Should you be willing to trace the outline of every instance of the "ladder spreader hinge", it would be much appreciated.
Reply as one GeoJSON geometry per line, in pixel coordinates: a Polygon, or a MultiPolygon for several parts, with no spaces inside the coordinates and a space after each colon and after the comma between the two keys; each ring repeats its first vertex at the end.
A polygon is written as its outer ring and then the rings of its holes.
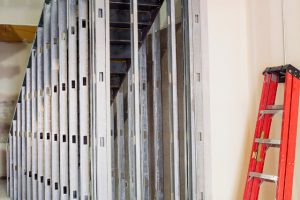
{"type": "Polygon", "coordinates": [[[292,65],[290,64],[281,66],[273,67],[268,67],[264,70],[263,74],[267,73],[272,74],[277,74],[279,77],[279,83],[283,83],[285,80],[285,76],[286,72],[288,72],[292,75],[298,79],[300,79],[300,70],[299,70],[292,65]]]}

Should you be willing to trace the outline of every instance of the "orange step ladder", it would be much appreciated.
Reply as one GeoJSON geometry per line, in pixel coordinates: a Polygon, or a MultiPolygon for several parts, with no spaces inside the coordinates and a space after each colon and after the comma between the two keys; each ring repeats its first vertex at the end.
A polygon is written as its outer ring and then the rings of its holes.
{"type": "Polygon", "coordinates": [[[261,184],[265,181],[276,184],[276,200],[291,200],[292,198],[293,179],[296,144],[296,140],[298,116],[299,97],[300,85],[300,71],[291,65],[267,68],[264,72],[264,80],[261,98],[257,120],[254,139],[252,147],[251,156],[248,171],[246,185],[243,200],[254,200],[258,199],[261,184]],[[263,172],[265,158],[268,148],[280,148],[278,175],[268,175],[263,172]],[[282,118],[281,139],[279,140],[269,138],[270,129],[273,115],[279,112],[282,112],[282,118]],[[283,105],[274,105],[276,96],[277,88],[279,83],[284,83],[284,101],[283,105]]]}

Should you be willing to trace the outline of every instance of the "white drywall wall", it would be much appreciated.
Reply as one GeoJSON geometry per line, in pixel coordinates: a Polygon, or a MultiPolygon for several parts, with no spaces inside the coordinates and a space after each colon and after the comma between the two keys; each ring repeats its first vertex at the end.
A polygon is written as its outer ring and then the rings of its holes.
{"type": "Polygon", "coordinates": [[[0,3],[0,24],[24,25],[31,25],[35,26],[38,24],[40,17],[42,9],[42,5],[44,4],[44,0],[1,0],[0,3]]]}
{"type": "Polygon", "coordinates": [[[24,43],[12,43],[0,42],[0,68],[2,73],[3,73],[0,77],[0,94],[9,96],[18,95],[24,76],[25,70],[27,66],[32,44],[24,43]]]}
{"type": "MultiPolygon", "coordinates": [[[[265,67],[285,64],[284,57],[286,57],[286,62],[300,67],[300,20],[300,12],[296,9],[300,7],[300,2],[296,0],[284,0],[284,7],[281,0],[229,0],[225,1],[219,0],[208,0],[208,29],[210,84],[211,104],[212,169],[212,195],[214,200],[237,200],[242,199],[244,189],[255,125],[258,106],[260,98],[263,77],[261,73],[265,67]],[[284,15],[281,14],[284,9],[284,15]],[[283,38],[285,34],[285,43],[283,38]]],[[[265,171],[273,175],[277,173],[278,150],[271,150],[268,154],[265,171]]],[[[295,172],[294,199],[299,199],[300,175],[300,167],[300,137],[299,135],[295,172]]],[[[262,186],[260,200],[275,199],[275,187],[265,182],[262,186]]],[[[272,137],[279,138],[281,125],[271,127],[272,137]]],[[[281,117],[275,117],[274,120],[280,123],[281,117]]],[[[282,94],[283,87],[279,87],[279,94],[282,94]]]]}
{"type": "Polygon", "coordinates": [[[207,0],[208,16],[208,31],[209,61],[211,112],[211,129],[212,193],[213,200],[226,200],[241,199],[241,186],[244,182],[241,176],[244,176],[245,170],[243,163],[247,161],[244,157],[247,151],[244,147],[249,145],[247,134],[250,132],[251,121],[248,120],[255,112],[250,112],[251,108],[251,94],[249,90],[248,75],[249,65],[247,57],[248,50],[247,35],[246,0],[231,0],[227,1],[217,0],[207,0]]]}

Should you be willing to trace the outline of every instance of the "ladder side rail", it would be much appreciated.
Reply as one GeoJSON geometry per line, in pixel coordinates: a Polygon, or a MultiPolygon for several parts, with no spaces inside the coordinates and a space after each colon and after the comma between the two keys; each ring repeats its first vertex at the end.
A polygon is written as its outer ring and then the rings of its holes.
{"type": "Polygon", "coordinates": [[[295,160],[296,142],[297,133],[298,117],[299,100],[300,88],[300,81],[298,78],[294,77],[293,78],[292,93],[290,118],[289,129],[288,147],[287,158],[286,167],[284,193],[283,199],[287,200],[291,200],[292,198],[293,181],[294,171],[295,160]]]}
{"type": "MultiPolygon", "coordinates": [[[[274,105],[275,101],[279,78],[278,75],[272,74],[271,75],[269,90],[267,102],[267,106],[272,105],[274,105]]],[[[256,157],[256,163],[255,172],[262,173],[264,165],[265,157],[266,155],[267,145],[263,144],[259,144],[258,147],[256,157]]],[[[266,139],[268,139],[272,120],[272,114],[268,114],[264,115],[263,123],[261,132],[259,134],[259,138],[266,139]]],[[[258,198],[260,185],[262,180],[257,178],[256,177],[253,181],[252,191],[253,198],[256,199],[258,198]]]]}
{"type": "Polygon", "coordinates": [[[255,143],[255,138],[258,137],[262,126],[263,119],[260,119],[260,111],[265,109],[266,107],[267,97],[269,89],[270,78],[271,78],[270,74],[265,74],[262,92],[261,94],[261,98],[257,120],[255,131],[255,135],[253,139],[253,143],[251,153],[249,166],[247,175],[247,179],[245,188],[244,195],[243,199],[246,200],[250,199],[253,181],[252,177],[250,180],[249,175],[249,173],[254,170],[256,165],[256,161],[255,157],[253,157],[254,152],[256,152],[259,144],[255,143]]]}
{"type": "Polygon", "coordinates": [[[279,200],[283,200],[284,187],[284,183],[286,168],[285,170],[286,165],[286,161],[288,136],[289,125],[290,117],[290,111],[292,87],[292,76],[290,73],[286,73],[285,87],[284,96],[284,108],[282,124],[281,138],[280,153],[279,161],[278,174],[279,179],[278,181],[276,195],[276,199],[279,200]]]}

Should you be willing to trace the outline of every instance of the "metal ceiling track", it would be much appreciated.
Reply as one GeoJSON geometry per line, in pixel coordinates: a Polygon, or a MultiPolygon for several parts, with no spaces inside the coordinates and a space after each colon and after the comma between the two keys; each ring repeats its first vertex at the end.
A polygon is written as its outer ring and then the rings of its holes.
{"type": "Polygon", "coordinates": [[[205,170],[204,147],[206,136],[203,120],[203,75],[202,71],[204,67],[202,57],[200,5],[199,0],[183,0],[178,4],[172,0],[86,0],[52,0],[45,4],[23,85],[21,89],[14,118],[12,122],[7,150],[8,193],[11,199],[46,200],[56,199],[133,200],[194,199],[206,199],[204,174],[205,170]],[[181,6],[181,22],[177,22],[176,6],[181,6]],[[161,20],[161,12],[166,12],[166,27],[161,20]],[[181,25],[182,37],[177,31],[181,25]],[[184,47],[184,51],[180,54],[180,46],[184,47]],[[161,7],[164,2],[167,7],[161,7]],[[184,73],[178,73],[181,68],[184,73]]]}

